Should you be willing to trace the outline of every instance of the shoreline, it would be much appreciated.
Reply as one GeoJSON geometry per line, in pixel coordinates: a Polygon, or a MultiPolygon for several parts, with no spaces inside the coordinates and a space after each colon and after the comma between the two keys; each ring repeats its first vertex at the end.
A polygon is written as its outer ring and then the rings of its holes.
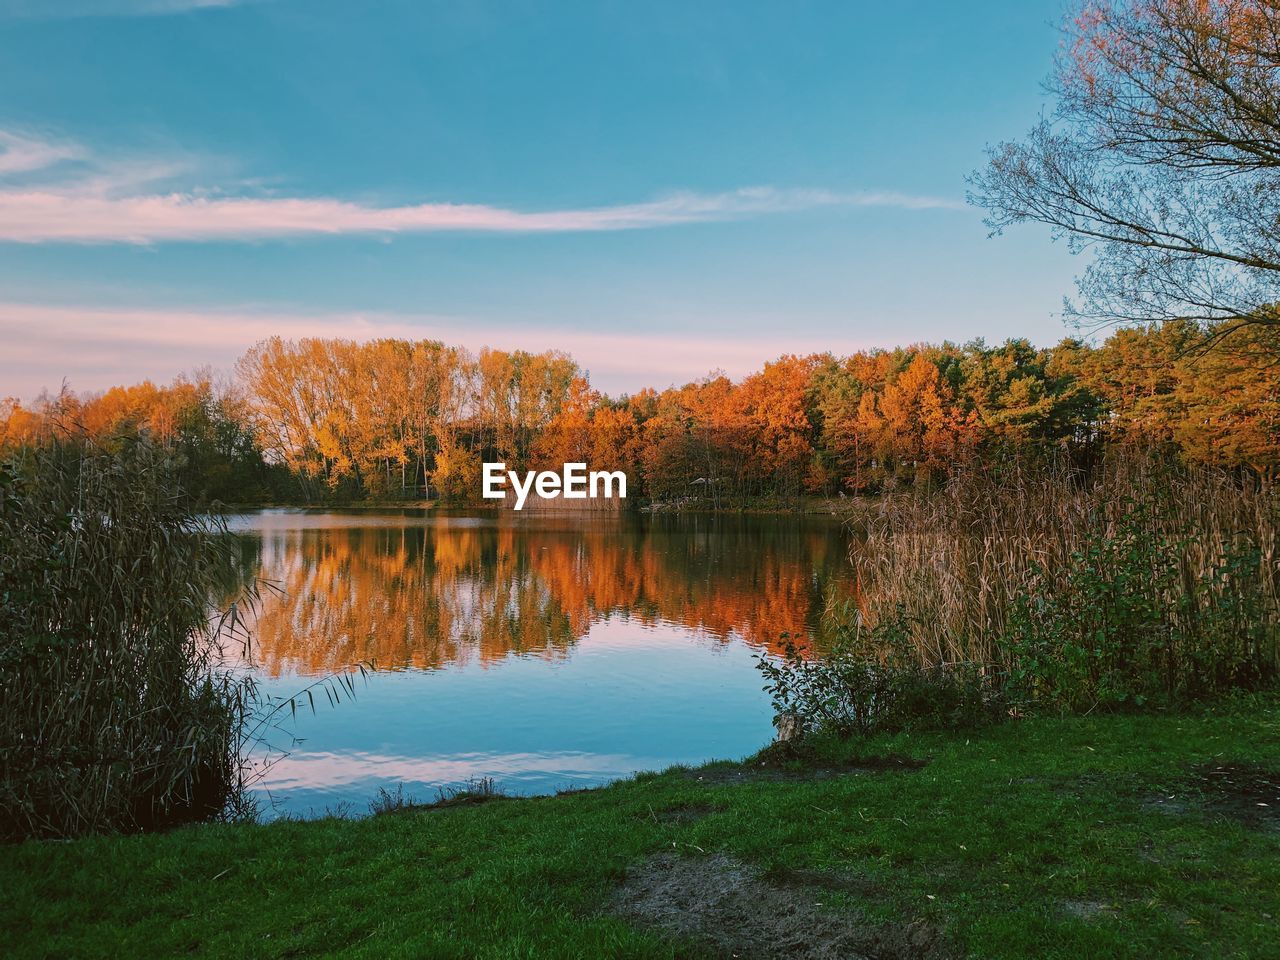
{"type": "Polygon", "coordinates": [[[10,955],[296,955],[564,956],[668,957],[685,948],[764,954],[789,932],[775,918],[804,917],[810,947],[836,936],[885,944],[881,956],[1262,956],[1274,949],[1274,919],[1280,912],[1280,804],[1254,798],[1250,790],[1279,788],[1280,740],[1280,699],[1273,694],[1238,697],[1191,713],[1024,719],[974,731],[899,734],[866,741],[818,741],[798,758],[769,757],[643,774],[599,788],[552,796],[504,799],[473,797],[361,818],[182,827],[169,833],[18,844],[0,860],[10,955]],[[735,895],[726,885],[766,899],[734,922],[735,895]],[[661,890],[689,899],[682,910],[664,909],[661,890]]]}
{"type": "MultiPolygon", "coordinates": [[[[532,508],[520,513],[529,515],[552,513],[559,515],[665,514],[782,516],[791,515],[813,516],[826,515],[844,519],[853,515],[855,501],[821,497],[805,497],[789,504],[756,503],[737,506],[714,507],[706,504],[688,504],[665,501],[650,501],[616,510],[540,510],[532,508]]],[[[366,500],[313,503],[290,501],[263,503],[219,503],[216,513],[231,514],[260,510],[438,510],[468,510],[502,512],[505,508],[482,502],[454,502],[436,499],[405,501],[370,501],[366,500]]]]}

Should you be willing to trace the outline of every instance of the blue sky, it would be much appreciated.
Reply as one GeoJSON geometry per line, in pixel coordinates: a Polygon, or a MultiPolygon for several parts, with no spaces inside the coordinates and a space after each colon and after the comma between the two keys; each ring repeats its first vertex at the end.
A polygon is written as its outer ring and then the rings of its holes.
{"type": "Polygon", "coordinates": [[[1033,227],[989,240],[979,212],[964,206],[964,176],[982,163],[984,145],[1022,133],[1045,105],[1040,86],[1052,63],[1061,2],[483,3],[464,0],[0,0],[0,336],[0,393],[28,397],[63,380],[84,391],[146,376],[162,380],[205,363],[228,370],[243,347],[266,335],[428,336],[463,345],[569,349],[608,392],[685,382],[718,367],[738,376],[778,353],[1022,335],[1047,345],[1068,333],[1057,314],[1082,263],[1033,227]]]}

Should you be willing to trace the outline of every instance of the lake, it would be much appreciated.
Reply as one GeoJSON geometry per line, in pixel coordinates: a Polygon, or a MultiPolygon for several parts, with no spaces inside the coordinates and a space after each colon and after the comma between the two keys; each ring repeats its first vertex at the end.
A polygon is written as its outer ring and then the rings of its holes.
{"type": "Polygon", "coordinates": [[[265,692],[290,697],[317,679],[369,662],[376,668],[355,681],[355,697],[332,705],[321,687],[296,715],[286,715],[271,742],[286,751],[255,785],[267,813],[309,816],[331,811],[363,813],[380,786],[432,800],[438,789],[489,776],[509,794],[536,794],[596,785],[640,771],[748,755],[772,739],[772,713],[754,662],[761,651],[777,651],[784,632],[821,645],[821,613],[829,599],[852,592],[846,537],[833,517],[676,514],[515,514],[509,511],[339,510],[268,510],[231,517],[229,525],[243,540],[246,573],[273,583],[253,617],[254,672],[265,692]]]}

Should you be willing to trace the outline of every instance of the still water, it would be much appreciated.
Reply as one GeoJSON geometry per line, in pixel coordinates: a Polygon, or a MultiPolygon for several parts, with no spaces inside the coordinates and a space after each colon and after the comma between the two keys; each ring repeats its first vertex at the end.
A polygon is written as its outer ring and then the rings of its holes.
{"type": "Polygon", "coordinates": [[[229,525],[244,540],[247,573],[273,583],[253,618],[254,670],[264,691],[289,697],[316,680],[367,662],[376,668],[354,683],[356,696],[332,706],[321,688],[314,704],[285,717],[271,742],[287,751],[256,784],[266,812],[312,815],[339,809],[361,814],[380,786],[432,800],[438,788],[490,776],[509,794],[533,794],[600,784],[638,771],[747,755],[771,739],[771,711],[754,664],[759,651],[776,649],[784,632],[821,645],[821,613],[827,600],[852,591],[844,534],[833,518],[610,514],[524,515],[502,512],[268,510],[234,517],[229,525]]]}

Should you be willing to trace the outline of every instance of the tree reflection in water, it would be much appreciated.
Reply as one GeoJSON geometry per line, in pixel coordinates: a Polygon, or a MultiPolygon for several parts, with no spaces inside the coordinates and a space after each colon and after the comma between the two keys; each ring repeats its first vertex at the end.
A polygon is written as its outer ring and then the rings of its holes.
{"type": "Polygon", "coordinates": [[[737,637],[756,647],[777,649],[780,633],[801,634],[819,648],[824,642],[820,616],[826,602],[852,592],[846,541],[838,525],[827,518],[692,515],[515,517],[498,513],[267,511],[237,519],[233,526],[245,534],[244,575],[273,580],[283,593],[266,597],[252,624],[257,669],[270,675],[328,673],[358,662],[371,662],[381,669],[434,669],[477,662],[487,664],[512,656],[565,658],[594,623],[619,616],[647,625],[667,624],[720,644],[737,637]]]}

